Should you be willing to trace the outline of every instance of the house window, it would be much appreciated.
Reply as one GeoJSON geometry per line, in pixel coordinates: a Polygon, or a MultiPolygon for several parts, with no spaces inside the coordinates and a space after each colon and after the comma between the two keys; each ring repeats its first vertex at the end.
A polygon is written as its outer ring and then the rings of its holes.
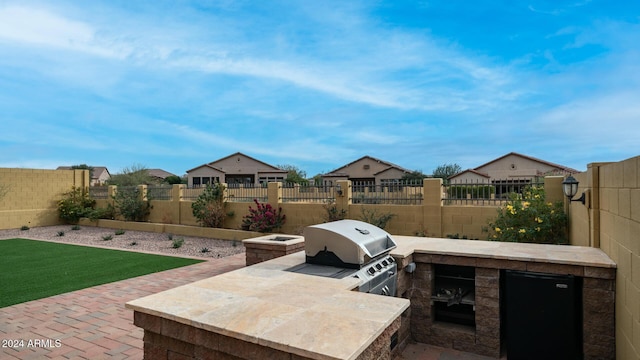
{"type": "Polygon", "coordinates": [[[203,177],[202,180],[202,184],[205,185],[210,184],[210,177],[203,177]]]}
{"type": "Polygon", "coordinates": [[[193,177],[193,184],[192,182],[193,187],[199,187],[201,184],[201,178],[199,177],[193,177]]]}

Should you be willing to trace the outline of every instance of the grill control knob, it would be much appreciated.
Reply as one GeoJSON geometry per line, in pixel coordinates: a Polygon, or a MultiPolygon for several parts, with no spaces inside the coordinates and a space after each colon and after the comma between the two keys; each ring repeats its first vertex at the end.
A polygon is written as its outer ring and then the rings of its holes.
{"type": "Polygon", "coordinates": [[[386,267],[389,263],[388,264],[387,260],[383,260],[382,263],[382,265],[386,267]]]}
{"type": "Polygon", "coordinates": [[[382,269],[382,266],[380,264],[376,264],[375,266],[378,271],[382,269]]]}
{"type": "Polygon", "coordinates": [[[368,273],[372,275],[374,274],[376,270],[372,267],[370,267],[367,271],[368,273]]]}
{"type": "Polygon", "coordinates": [[[392,257],[390,257],[387,259],[389,262],[390,263],[394,263],[395,261],[396,260],[392,257]]]}

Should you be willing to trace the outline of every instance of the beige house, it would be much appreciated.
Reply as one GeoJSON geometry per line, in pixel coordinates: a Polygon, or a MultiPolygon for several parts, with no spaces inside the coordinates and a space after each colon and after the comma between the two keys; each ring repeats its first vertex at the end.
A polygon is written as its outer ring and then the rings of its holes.
{"type": "MultiPolygon", "coordinates": [[[[107,168],[102,166],[94,166],[91,175],[90,186],[100,186],[105,185],[106,181],[110,180],[111,176],[107,168]]],[[[71,170],[75,168],[71,166],[59,166],[56,170],[71,170]]]]}
{"type": "Polygon", "coordinates": [[[468,169],[452,176],[448,179],[451,184],[488,184],[496,186],[496,194],[506,193],[527,185],[539,178],[550,175],[567,175],[581,172],[580,171],[561,165],[514,152],[512,152],[493,160],[473,169],[468,169]]]}
{"type": "Polygon", "coordinates": [[[269,182],[284,181],[287,176],[287,171],[268,164],[239,152],[200,166],[187,171],[188,187],[197,187],[217,182],[227,183],[231,187],[238,186],[241,184],[247,185],[260,184],[265,184],[269,182]]]}
{"type": "Polygon", "coordinates": [[[324,184],[334,184],[339,180],[350,180],[355,184],[380,185],[387,185],[396,183],[406,174],[410,173],[411,171],[392,163],[369,156],[365,156],[321,176],[324,184]]]}

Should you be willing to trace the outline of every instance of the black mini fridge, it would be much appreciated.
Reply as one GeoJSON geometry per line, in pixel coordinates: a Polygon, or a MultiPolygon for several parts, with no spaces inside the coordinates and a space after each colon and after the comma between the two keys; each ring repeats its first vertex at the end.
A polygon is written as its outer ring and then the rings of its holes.
{"type": "Polygon", "coordinates": [[[570,360],[582,358],[582,279],[571,275],[556,275],[506,270],[503,286],[503,305],[505,320],[505,336],[507,351],[507,359],[512,360],[534,360],[546,359],[570,360]]]}

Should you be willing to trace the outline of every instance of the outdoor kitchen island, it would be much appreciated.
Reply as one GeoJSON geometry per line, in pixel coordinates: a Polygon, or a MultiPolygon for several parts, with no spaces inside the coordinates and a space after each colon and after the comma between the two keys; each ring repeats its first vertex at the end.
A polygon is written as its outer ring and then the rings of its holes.
{"type": "Polygon", "coordinates": [[[599,249],[584,247],[443,239],[405,236],[393,236],[398,245],[390,252],[398,266],[397,297],[378,295],[355,291],[361,280],[351,277],[339,279],[296,273],[287,270],[304,263],[306,254],[302,251],[129,302],[126,306],[134,311],[134,324],[145,329],[144,345],[145,359],[187,358],[206,359],[390,359],[410,340],[498,358],[504,354],[503,299],[502,279],[506,271],[522,271],[546,274],[568,274],[579,278],[581,283],[581,345],[584,359],[615,359],[615,286],[616,264],[599,249]],[[468,308],[459,314],[443,311],[439,319],[438,312],[448,307],[437,307],[441,302],[438,279],[450,277],[452,269],[461,268],[461,284],[467,283],[469,292],[460,295],[459,302],[468,308]]]}
{"type": "Polygon", "coordinates": [[[298,252],[132,301],[125,306],[134,311],[134,324],[144,329],[144,349],[145,359],[325,359],[390,359],[390,348],[393,336],[399,328],[401,315],[409,306],[409,300],[354,291],[359,286],[359,279],[351,277],[337,279],[296,273],[285,270],[305,262],[305,252],[298,252]]]}

